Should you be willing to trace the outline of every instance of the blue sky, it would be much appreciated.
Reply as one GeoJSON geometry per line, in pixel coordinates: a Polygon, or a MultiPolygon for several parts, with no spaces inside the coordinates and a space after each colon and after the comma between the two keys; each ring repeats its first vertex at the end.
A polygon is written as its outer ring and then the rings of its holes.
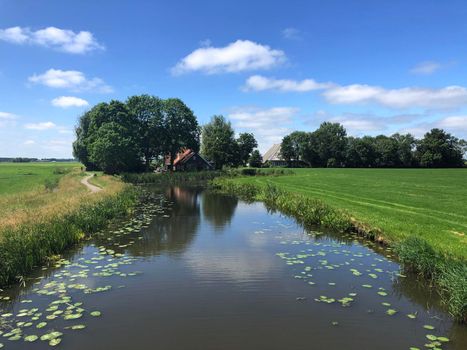
{"type": "Polygon", "coordinates": [[[44,1],[0,0],[0,156],[71,157],[71,144],[74,138],[73,129],[80,114],[98,102],[146,93],[164,97],[180,97],[192,108],[201,124],[208,122],[213,114],[223,114],[231,120],[237,131],[254,132],[263,151],[293,130],[313,130],[324,120],[342,122],[351,135],[410,132],[419,137],[432,127],[441,127],[460,137],[467,137],[467,1],[242,1],[77,1],[44,1]]]}

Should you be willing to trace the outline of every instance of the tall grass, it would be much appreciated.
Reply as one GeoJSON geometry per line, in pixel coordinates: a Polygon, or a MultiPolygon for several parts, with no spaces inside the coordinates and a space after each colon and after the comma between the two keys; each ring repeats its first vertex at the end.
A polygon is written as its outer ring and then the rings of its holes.
{"type": "Polygon", "coordinates": [[[451,315],[460,321],[467,322],[467,265],[464,261],[460,261],[447,256],[442,255],[434,250],[426,241],[418,237],[410,237],[396,245],[396,251],[401,263],[406,270],[410,270],[422,276],[437,286],[443,301],[451,315]]]}
{"type": "MultiPolygon", "coordinates": [[[[211,181],[211,186],[215,189],[250,200],[261,200],[270,208],[276,209],[295,218],[299,222],[305,225],[318,225],[340,231],[353,232],[377,240],[384,240],[384,233],[365,224],[358,222],[345,211],[334,208],[319,200],[303,195],[289,192],[269,183],[236,182],[226,178],[218,178],[211,181]]],[[[395,245],[395,250],[401,263],[405,269],[414,271],[437,287],[443,301],[451,315],[460,322],[467,322],[467,263],[463,260],[455,259],[437,251],[426,241],[418,237],[410,237],[395,245]]]]}
{"type": "Polygon", "coordinates": [[[105,227],[111,219],[128,214],[135,203],[137,198],[135,190],[131,188],[127,188],[118,193],[89,204],[81,204],[76,210],[41,221],[22,225],[18,227],[8,227],[2,231],[0,238],[0,286],[6,285],[30,271],[35,267],[45,262],[48,257],[61,253],[65,249],[85,237],[105,227]]]}
{"type": "Polygon", "coordinates": [[[138,184],[152,184],[171,185],[187,183],[202,182],[208,181],[213,179],[224,174],[222,171],[201,171],[197,172],[189,172],[145,173],[125,173],[121,175],[122,180],[129,183],[138,184]]]}

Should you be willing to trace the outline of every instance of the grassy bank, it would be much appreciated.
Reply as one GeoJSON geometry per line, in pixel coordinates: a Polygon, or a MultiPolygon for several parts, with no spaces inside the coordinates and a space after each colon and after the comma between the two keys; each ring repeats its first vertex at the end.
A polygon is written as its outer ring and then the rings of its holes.
{"type": "Polygon", "coordinates": [[[122,174],[122,180],[129,183],[138,184],[149,184],[168,185],[172,185],[188,183],[205,182],[211,180],[224,174],[224,172],[220,171],[199,171],[197,172],[177,172],[155,173],[128,173],[122,174]]]}
{"type": "MultiPolygon", "coordinates": [[[[423,221],[414,214],[415,218],[405,223],[406,230],[392,234],[395,226],[390,226],[391,230],[387,235],[384,225],[380,224],[389,220],[385,217],[378,221],[379,225],[366,221],[354,212],[344,199],[338,206],[334,201],[327,201],[323,191],[332,194],[331,198],[340,197],[340,190],[345,194],[349,190],[332,184],[346,182],[354,191],[354,202],[360,196],[369,195],[368,187],[372,179],[379,182],[392,182],[387,179],[380,179],[384,172],[365,169],[368,174],[360,173],[359,177],[364,177],[365,181],[358,182],[358,178],[352,177],[352,169],[308,169],[314,183],[307,182],[306,174],[307,170],[300,170],[295,175],[274,177],[255,176],[234,178],[220,178],[213,181],[213,185],[221,190],[247,198],[263,201],[269,206],[296,218],[300,222],[306,225],[318,225],[342,231],[350,231],[365,235],[369,238],[379,240],[395,247],[401,262],[408,269],[413,270],[438,287],[443,300],[451,314],[459,321],[467,321],[467,266],[464,254],[466,247],[465,242],[457,241],[461,246],[451,250],[452,242],[442,242],[450,238],[446,234],[442,237],[434,237],[434,231],[428,231],[426,235],[416,233],[425,231],[421,229],[411,231],[410,227],[419,223],[432,227],[428,220],[423,221]],[[324,191],[315,190],[318,183],[322,183],[324,191]],[[334,170],[337,172],[332,176],[325,170],[334,170]],[[321,172],[323,178],[317,178],[316,174],[321,172]],[[322,196],[314,196],[317,191],[322,196]],[[335,177],[342,177],[339,182],[335,177]],[[305,188],[302,192],[297,188],[305,188]],[[347,173],[350,178],[345,179],[347,173]],[[311,188],[307,192],[307,185],[311,188]]],[[[393,183],[384,189],[379,189],[378,195],[385,191],[388,192],[388,197],[405,186],[404,174],[404,170],[399,170],[399,180],[393,179],[393,183]]],[[[390,214],[393,220],[407,220],[407,218],[398,216],[400,206],[408,206],[402,199],[400,203],[393,203],[394,213],[390,214]]],[[[363,207],[364,198],[368,204],[367,210],[371,211],[374,203],[379,200],[366,197],[359,200],[359,208],[363,207]]],[[[418,187],[419,197],[428,190],[426,185],[418,187]]],[[[425,183],[430,183],[429,171],[426,175],[425,183]]],[[[457,185],[450,180],[446,187],[457,185]]],[[[437,177],[430,182],[439,184],[437,177]]],[[[432,203],[427,203],[427,207],[432,208],[432,203]]],[[[458,206],[466,203],[465,198],[458,206]]],[[[437,235],[444,235],[440,229],[437,235]]],[[[462,220],[458,226],[464,225],[462,220]]],[[[418,191],[416,186],[412,191],[418,191]]],[[[437,190],[432,188],[429,192],[437,190]]]]}
{"type": "MultiPolygon", "coordinates": [[[[50,257],[60,253],[66,248],[84,237],[101,229],[113,218],[125,215],[130,211],[137,199],[134,189],[124,184],[114,177],[104,176],[99,177],[99,183],[103,190],[97,193],[91,193],[80,181],[84,175],[79,165],[75,164],[69,166],[66,171],[53,171],[64,164],[48,165],[49,177],[45,174],[35,178],[38,181],[26,181],[26,186],[20,186],[22,178],[8,179],[10,183],[17,183],[15,192],[10,191],[0,197],[0,209],[4,215],[0,224],[0,286],[13,282],[36,266],[42,264],[50,257]],[[55,184],[51,189],[47,185],[47,181],[53,180],[55,184]]],[[[0,165],[0,174],[5,173],[2,163],[0,165]]],[[[27,164],[28,168],[39,173],[33,166],[27,164]]],[[[21,164],[15,166],[22,168],[21,164]]]]}

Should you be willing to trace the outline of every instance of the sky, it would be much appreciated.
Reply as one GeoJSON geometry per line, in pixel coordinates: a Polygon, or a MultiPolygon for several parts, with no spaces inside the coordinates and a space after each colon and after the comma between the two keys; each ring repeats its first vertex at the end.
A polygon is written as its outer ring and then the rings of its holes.
{"type": "Polygon", "coordinates": [[[75,126],[80,115],[97,103],[116,99],[124,101],[128,96],[139,94],[181,98],[194,112],[200,124],[206,124],[213,115],[221,114],[229,119],[237,132],[254,132],[262,152],[294,130],[313,131],[324,121],[339,122],[345,126],[349,135],[359,136],[410,132],[418,138],[433,127],[442,128],[461,138],[467,138],[467,1],[405,0],[380,1],[376,0],[276,1],[169,1],[113,0],[48,1],[0,0],[0,157],[71,157],[75,126]]]}

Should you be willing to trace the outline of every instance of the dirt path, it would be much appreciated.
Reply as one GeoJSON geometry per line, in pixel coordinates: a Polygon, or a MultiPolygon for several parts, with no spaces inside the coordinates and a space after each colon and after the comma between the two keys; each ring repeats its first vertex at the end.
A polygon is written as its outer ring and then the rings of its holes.
{"type": "Polygon", "coordinates": [[[81,182],[84,185],[93,193],[94,193],[98,192],[102,190],[102,188],[96,186],[88,182],[88,180],[94,176],[94,174],[89,174],[89,175],[82,179],[81,182]]]}

